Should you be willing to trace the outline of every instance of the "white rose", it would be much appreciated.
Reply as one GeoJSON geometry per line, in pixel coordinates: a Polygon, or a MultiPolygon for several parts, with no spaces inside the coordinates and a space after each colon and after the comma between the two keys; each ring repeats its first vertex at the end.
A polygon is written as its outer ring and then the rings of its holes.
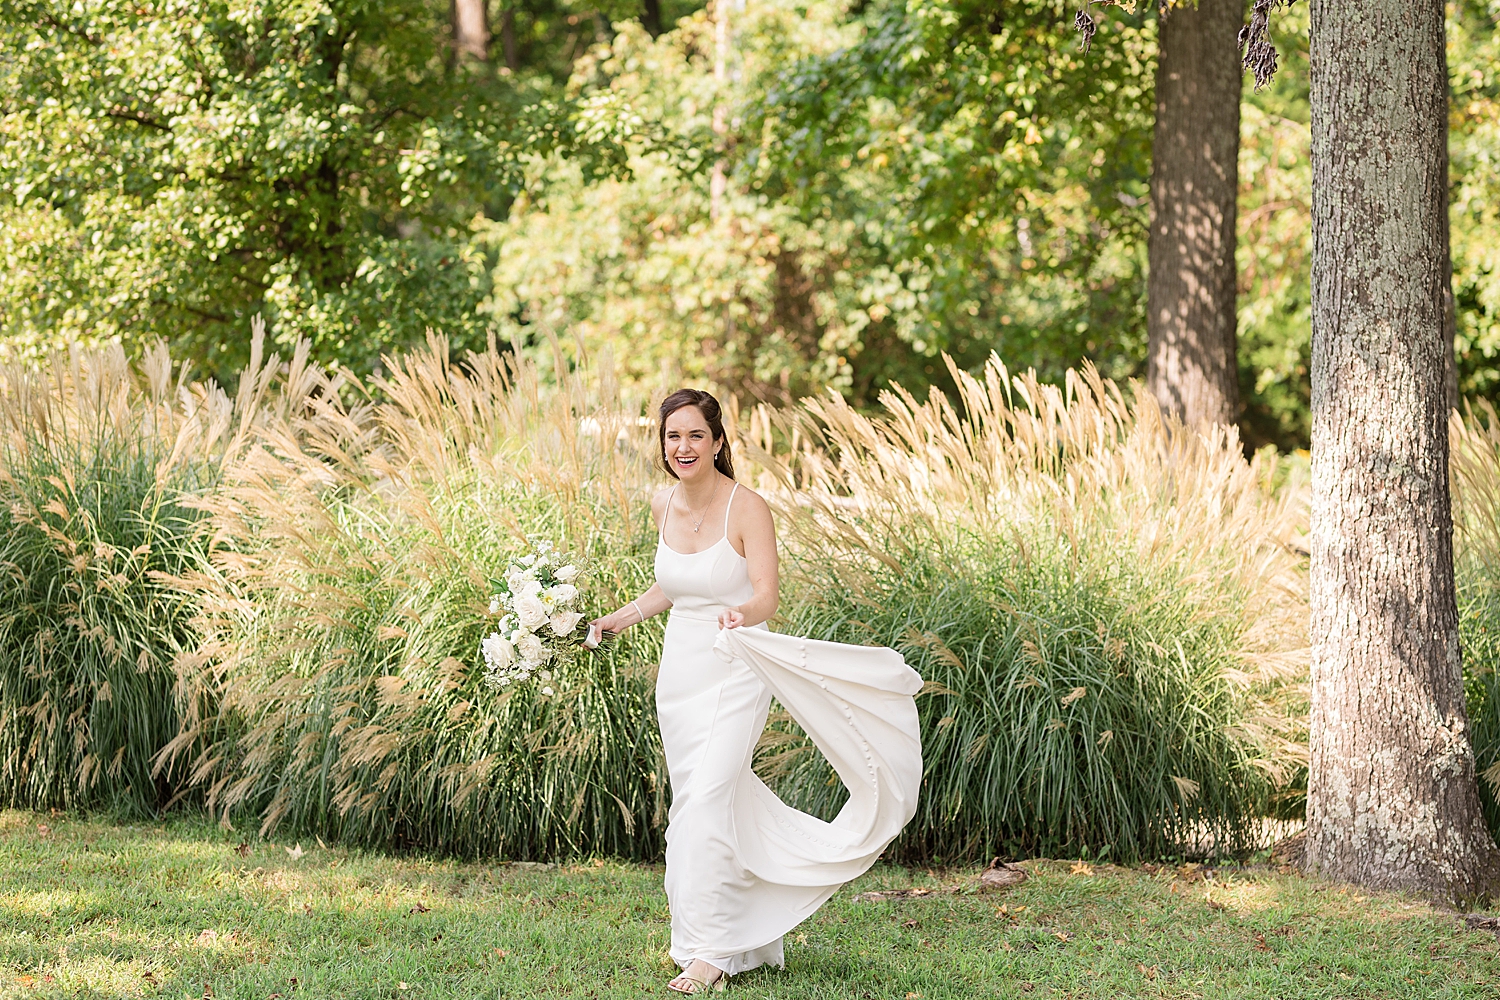
{"type": "Polygon", "coordinates": [[[501,605],[500,604],[500,600],[498,596],[492,596],[489,606],[489,614],[494,615],[499,614],[501,605]]]}
{"type": "Polygon", "coordinates": [[[516,601],[516,610],[521,628],[528,632],[533,631],[545,623],[548,617],[548,610],[544,603],[535,595],[521,596],[516,601]]]}
{"type": "Polygon", "coordinates": [[[541,680],[546,681],[550,681],[553,677],[552,672],[549,670],[543,669],[538,672],[541,680]]]}
{"type": "Polygon", "coordinates": [[[558,612],[551,615],[550,625],[554,634],[560,637],[565,637],[571,634],[576,628],[583,615],[578,612],[558,612]]]}
{"type": "Polygon", "coordinates": [[[530,566],[534,563],[536,558],[535,555],[528,555],[520,558],[520,563],[524,566],[530,566]]]}
{"type": "Polygon", "coordinates": [[[555,604],[567,604],[574,600],[578,595],[578,589],[571,584],[561,583],[549,588],[549,592],[555,604]]]}
{"type": "Polygon", "coordinates": [[[529,597],[534,598],[540,596],[543,590],[542,584],[534,579],[527,579],[522,582],[519,587],[514,589],[517,598],[529,597]]]}
{"type": "Polygon", "coordinates": [[[511,643],[498,633],[493,633],[482,641],[481,651],[486,663],[491,670],[502,671],[509,668],[514,659],[514,648],[511,643]]]}
{"type": "Polygon", "coordinates": [[[557,569],[556,578],[564,583],[571,583],[577,576],[579,571],[576,566],[570,564],[557,569]]]}
{"type": "Polygon", "coordinates": [[[535,635],[522,635],[517,647],[528,669],[533,669],[550,658],[550,652],[535,635]]]}

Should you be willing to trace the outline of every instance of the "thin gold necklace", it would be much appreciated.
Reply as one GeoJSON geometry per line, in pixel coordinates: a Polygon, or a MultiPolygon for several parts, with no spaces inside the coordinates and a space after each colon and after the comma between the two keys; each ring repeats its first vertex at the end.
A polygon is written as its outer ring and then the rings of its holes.
{"type": "MultiPolygon", "coordinates": [[[[709,504],[704,507],[702,515],[699,515],[693,527],[693,532],[698,533],[709,509],[716,498],[718,488],[722,482],[722,476],[716,476],[716,483],[710,498],[709,504]]],[[[694,512],[690,505],[689,510],[690,515],[694,512]]]]}

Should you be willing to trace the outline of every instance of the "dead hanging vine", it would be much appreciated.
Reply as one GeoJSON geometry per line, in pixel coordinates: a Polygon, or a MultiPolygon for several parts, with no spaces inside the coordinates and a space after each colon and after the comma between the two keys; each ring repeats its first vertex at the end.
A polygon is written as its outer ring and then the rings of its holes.
{"type": "Polygon", "coordinates": [[[1256,90],[1260,90],[1272,80],[1278,67],[1279,55],[1269,36],[1270,12],[1277,7],[1289,7],[1296,0],[1255,0],[1249,22],[1241,28],[1237,39],[1242,55],[1241,66],[1254,72],[1256,90]]]}
{"type": "MultiPolygon", "coordinates": [[[[1289,7],[1296,0],[1255,0],[1249,22],[1240,29],[1236,40],[1241,53],[1241,65],[1254,73],[1256,90],[1262,89],[1273,79],[1279,64],[1279,53],[1270,39],[1269,26],[1271,12],[1278,7],[1289,7]]],[[[1087,53],[1098,30],[1098,24],[1088,10],[1095,4],[1128,6],[1118,0],[1088,0],[1076,13],[1073,27],[1080,33],[1080,49],[1087,53]]],[[[1166,17],[1173,5],[1166,0],[1160,0],[1158,7],[1160,17],[1166,17]]]]}

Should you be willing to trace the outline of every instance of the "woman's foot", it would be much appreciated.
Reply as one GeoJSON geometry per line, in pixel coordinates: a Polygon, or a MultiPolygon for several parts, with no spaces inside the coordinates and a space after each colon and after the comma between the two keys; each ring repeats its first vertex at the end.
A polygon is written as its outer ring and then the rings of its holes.
{"type": "Polygon", "coordinates": [[[684,994],[695,994],[709,990],[724,991],[726,978],[723,971],[701,960],[693,959],[683,971],[669,983],[669,989],[684,994]]]}

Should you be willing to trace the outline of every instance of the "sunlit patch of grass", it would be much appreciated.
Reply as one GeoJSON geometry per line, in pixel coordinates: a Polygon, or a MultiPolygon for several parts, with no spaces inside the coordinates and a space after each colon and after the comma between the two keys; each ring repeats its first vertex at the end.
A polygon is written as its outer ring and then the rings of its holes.
{"type": "MultiPolygon", "coordinates": [[[[0,919],[0,997],[226,997],[443,998],[666,996],[668,927],[661,868],[594,859],[561,866],[468,863],[308,846],[294,859],[286,842],[242,841],[241,833],[192,824],[122,828],[52,818],[49,837],[35,836],[36,817],[3,813],[0,822],[0,899],[39,898],[65,884],[80,905],[0,919]]],[[[972,870],[878,867],[788,936],[788,969],[758,970],[736,979],[732,990],[744,997],[783,1000],[854,1000],[1069,997],[1280,998],[1492,998],[1500,981],[1500,949],[1493,935],[1467,931],[1455,917],[1403,896],[1367,893],[1267,868],[1123,867],[1066,860],[1026,861],[1029,880],[1008,893],[974,894],[972,870]],[[931,887],[928,897],[856,903],[858,891],[931,887]]]]}
{"type": "Polygon", "coordinates": [[[86,911],[99,902],[89,893],[58,887],[27,893],[18,893],[5,898],[0,908],[17,916],[39,916],[50,920],[58,911],[69,912],[86,911]]]}

